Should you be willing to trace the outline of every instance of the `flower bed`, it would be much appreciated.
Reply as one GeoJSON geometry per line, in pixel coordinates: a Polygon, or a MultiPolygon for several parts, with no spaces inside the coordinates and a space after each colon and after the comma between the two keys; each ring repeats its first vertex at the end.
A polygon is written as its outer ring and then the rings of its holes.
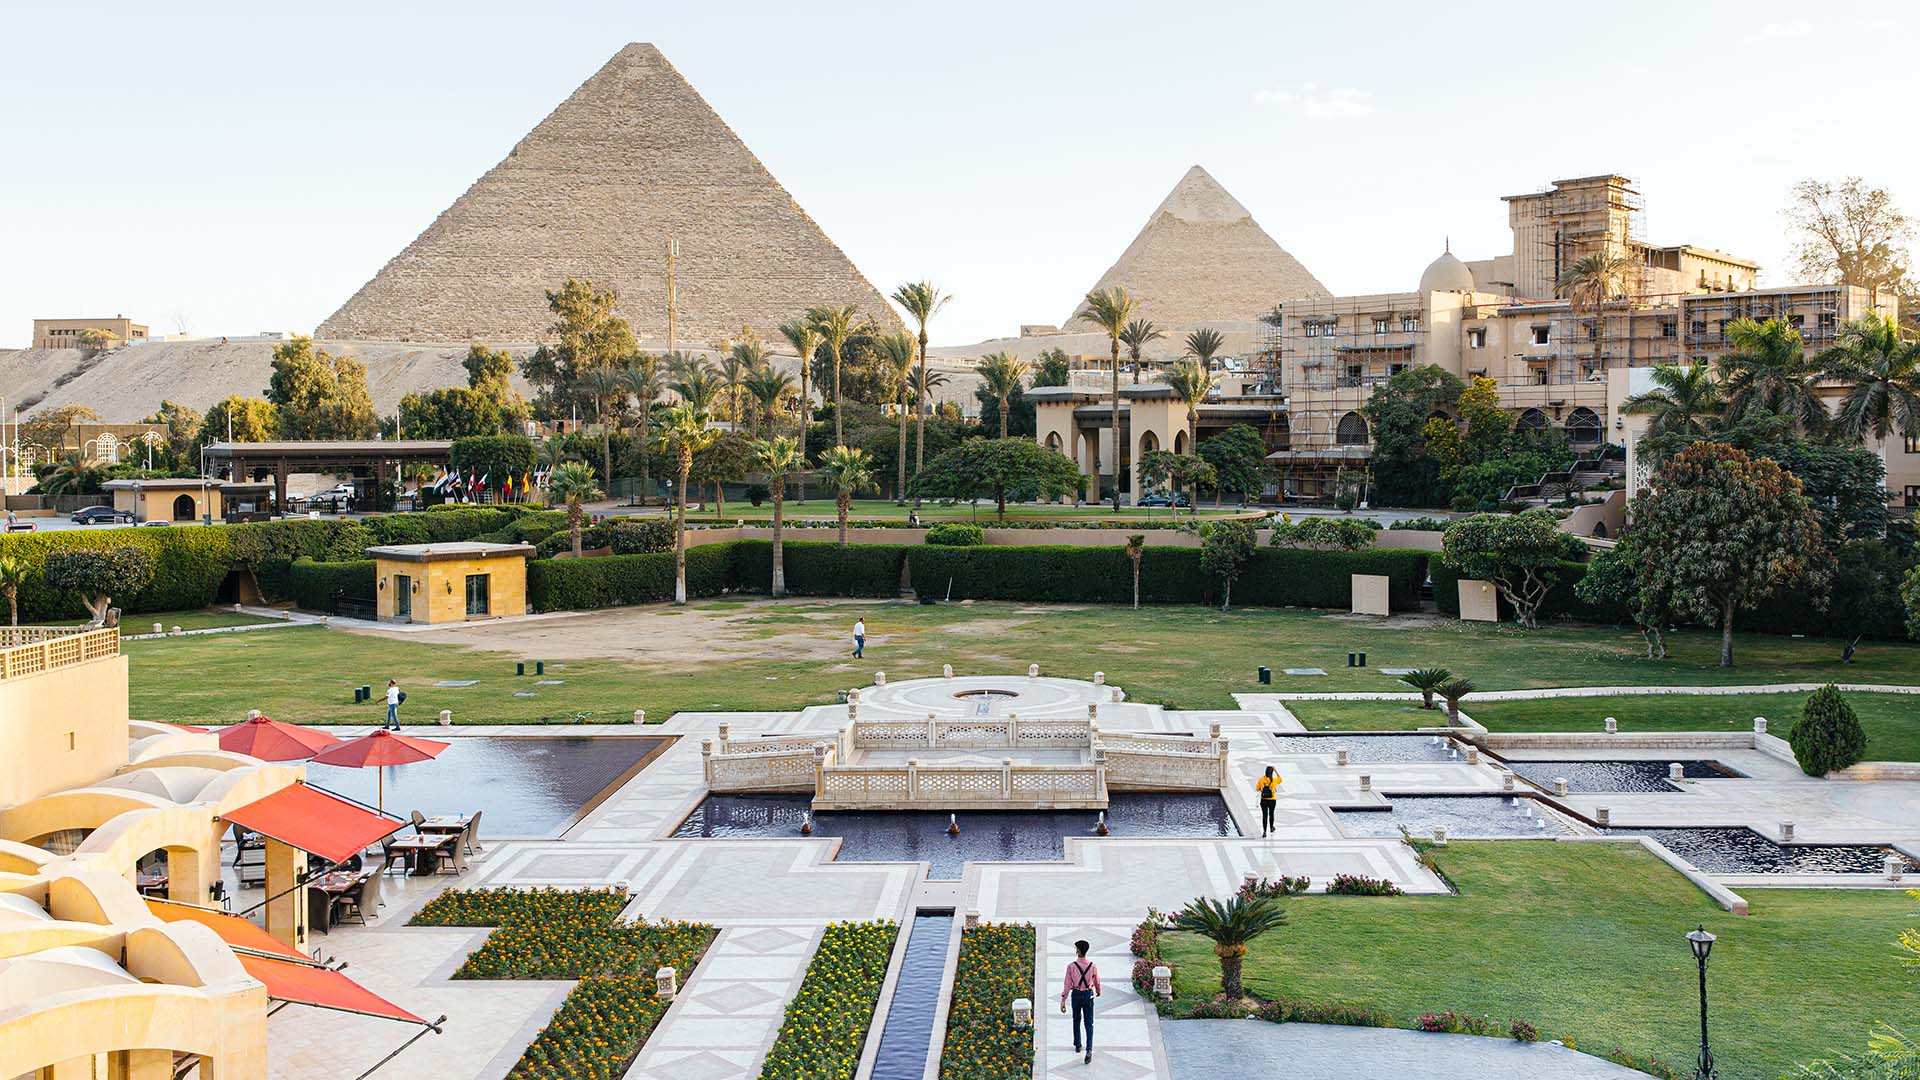
{"type": "Polygon", "coordinates": [[[1259,898],[1278,899],[1302,895],[1310,889],[1312,878],[1306,875],[1296,876],[1283,875],[1273,880],[1261,878],[1242,884],[1237,893],[1248,902],[1259,898]]]}
{"type": "Polygon", "coordinates": [[[787,1005],[784,1021],[760,1073],[762,1080],[850,1080],[857,1069],[899,929],[891,919],[873,922],[832,923],[827,927],[795,998],[787,1005]]]}
{"type": "Polygon", "coordinates": [[[1011,1002],[1017,998],[1032,998],[1035,973],[1036,932],[1030,924],[982,925],[963,931],[939,1076],[945,1080],[1023,1080],[1032,1073],[1034,1051],[1032,1026],[1018,1027],[1012,1023],[1011,1002]]]}
{"type": "Polygon", "coordinates": [[[495,888],[478,890],[448,890],[428,903],[408,922],[414,926],[496,926],[481,948],[472,953],[454,976],[463,979],[578,979],[575,986],[508,1075],[508,1080],[615,1080],[626,1072],[669,1005],[658,997],[653,975],[659,967],[672,966],[684,977],[693,970],[716,934],[712,927],[696,923],[625,921],[616,918],[629,898],[621,889],[572,890],[495,888]]]}
{"type": "Polygon", "coordinates": [[[1338,874],[1331,881],[1326,891],[1330,895],[1378,896],[1397,896],[1402,894],[1402,889],[1390,879],[1378,879],[1352,874],[1338,874]]]}

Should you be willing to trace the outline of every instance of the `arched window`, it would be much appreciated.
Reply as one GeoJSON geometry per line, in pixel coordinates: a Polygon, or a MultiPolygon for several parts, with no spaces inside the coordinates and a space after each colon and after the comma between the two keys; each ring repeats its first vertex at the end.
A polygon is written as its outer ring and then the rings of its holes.
{"type": "Polygon", "coordinates": [[[194,498],[187,494],[180,494],[173,502],[173,520],[177,522],[189,522],[195,519],[196,506],[194,498]]]}
{"type": "Polygon", "coordinates": [[[1153,432],[1148,431],[1143,433],[1140,439],[1140,454],[1143,455],[1159,449],[1157,439],[1153,432]]]}
{"type": "Polygon", "coordinates": [[[1569,415],[1566,425],[1566,432],[1570,442],[1577,445],[1596,445],[1601,439],[1601,422],[1599,416],[1592,409],[1585,407],[1576,407],[1569,415]]]}
{"type": "Polygon", "coordinates": [[[1051,432],[1046,436],[1045,443],[1046,448],[1058,453],[1063,453],[1062,441],[1058,432],[1051,432]]]}
{"type": "Polygon", "coordinates": [[[1529,408],[1521,413],[1517,422],[1517,430],[1525,434],[1535,434],[1545,432],[1549,426],[1549,422],[1544,412],[1537,408],[1529,408]]]}
{"type": "Polygon", "coordinates": [[[1336,444],[1343,446],[1364,446],[1369,440],[1369,431],[1365,420],[1359,413],[1349,411],[1341,417],[1336,428],[1336,444]]]}
{"type": "Polygon", "coordinates": [[[1172,450],[1177,454],[1184,454],[1188,453],[1186,433],[1184,430],[1175,433],[1172,450]]]}

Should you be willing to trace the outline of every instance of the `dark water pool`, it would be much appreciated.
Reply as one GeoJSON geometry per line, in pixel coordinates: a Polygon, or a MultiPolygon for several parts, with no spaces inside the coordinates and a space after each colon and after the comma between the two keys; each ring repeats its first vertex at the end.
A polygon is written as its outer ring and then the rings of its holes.
{"type": "Polygon", "coordinates": [[[1402,827],[1417,837],[1430,836],[1436,826],[1445,829],[1450,837],[1556,837],[1573,831],[1531,798],[1499,795],[1475,796],[1391,795],[1391,810],[1335,809],[1334,814],[1343,831],[1350,836],[1400,836],[1402,827]]]}
{"type": "MultiPolygon", "coordinates": [[[[966,862],[986,860],[1057,861],[1064,858],[1064,836],[1095,836],[1097,811],[964,811],[957,813],[960,834],[948,836],[949,813],[922,811],[830,811],[814,815],[815,837],[841,837],[839,861],[928,861],[932,880],[959,880],[966,862]]],[[[1120,793],[1112,795],[1106,817],[1112,837],[1153,836],[1221,837],[1239,835],[1226,805],[1217,794],[1120,793]]],[[[812,797],[798,794],[749,796],[708,795],[673,835],[680,838],[799,838],[802,819],[812,797]]]]}
{"type": "Polygon", "coordinates": [[[603,737],[568,736],[540,737],[456,737],[439,757],[426,762],[375,769],[359,769],[309,764],[308,777],[312,784],[373,806],[379,797],[380,773],[384,773],[384,808],[404,817],[416,808],[427,815],[482,812],[481,838],[554,836],[574,821],[588,805],[668,739],[661,737],[631,736],[603,737]]]}
{"type": "Polygon", "coordinates": [[[1673,828],[1616,828],[1607,831],[1616,834],[1649,836],[1703,872],[1719,874],[1820,874],[1827,873],[1884,874],[1886,855],[1895,854],[1890,848],[1868,845],[1777,844],[1752,830],[1742,827],[1679,827],[1673,828]]]}
{"type": "Polygon", "coordinates": [[[1281,753],[1334,755],[1339,749],[1348,749],[1352,763],[1379,763],[1465,760],[1455,751],[1451,739],[1420,734],[1314,734],[1283,734],[1276,737],[1281,753]]]}
{"type": "MultiPolygon", "coordinates": [[[[1511,771],[1550,791],[1556,778],[1567,778],[1569,792],[1671,792],[1676,789],[1668,780],[1670,762],[1647,760],[1511,761],[1507,763],[1511,771]]],[[[1697,760],[1679,761],[1686,779],[1731,778],[1740,775],[1716,762],[1697,760]]]]}
{"type": "Polygon", "coordinates": [[[952,912],[918,913],[911,924],[910,935],[875,1058],[872,1080],[922,1080],[929,1056],[935,1011],[943,990],[944,965],[952,930],[952,912]]]}

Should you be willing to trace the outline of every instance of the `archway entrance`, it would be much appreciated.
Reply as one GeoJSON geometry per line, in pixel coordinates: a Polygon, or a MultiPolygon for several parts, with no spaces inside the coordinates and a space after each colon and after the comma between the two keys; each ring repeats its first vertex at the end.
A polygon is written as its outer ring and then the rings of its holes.
{"type": "Polygon", "coordinates": [[[194,498],[187,494],[181,494],[173,501],[172,520],[179,522],[190,522],[196,519],[196,506],[194,498]]]}

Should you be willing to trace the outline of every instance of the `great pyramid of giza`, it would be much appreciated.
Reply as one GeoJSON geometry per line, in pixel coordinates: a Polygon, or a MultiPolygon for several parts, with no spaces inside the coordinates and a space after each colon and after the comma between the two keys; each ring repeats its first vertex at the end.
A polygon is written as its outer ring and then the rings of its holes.
{"type": "MultiPolygon", "coordinates": [[[[1331,295],[1315,276],[1267,234],[1246,209],[1204,169],[1195,164],[1175,185],[1116,263],[1103,274],[1093,289],[1122,286],[1139,302],[1143,315],[1166,330],[1210,322],[1249,322],[1281,301],[1331,295]]],[[[1065,326],[1082,327],[1070,316],[1065,326]]]]}
{"type": "Polygon", "coordinates": [[[644,341],[667,337],[666,253],[670,237],[676,242],[677,342],[696,345],[751,327],[777,341],[776,326],[814,304],[858,304],[864,313],[895,329],[899,321],[882,297],[677,70],[649,43],[627,45],[548,116],[316,330],[317,338],[340,340],[525,343],[543,340],[552,321],[543,294],[571,275],[617,290],[619,311],[644,341]]]}

